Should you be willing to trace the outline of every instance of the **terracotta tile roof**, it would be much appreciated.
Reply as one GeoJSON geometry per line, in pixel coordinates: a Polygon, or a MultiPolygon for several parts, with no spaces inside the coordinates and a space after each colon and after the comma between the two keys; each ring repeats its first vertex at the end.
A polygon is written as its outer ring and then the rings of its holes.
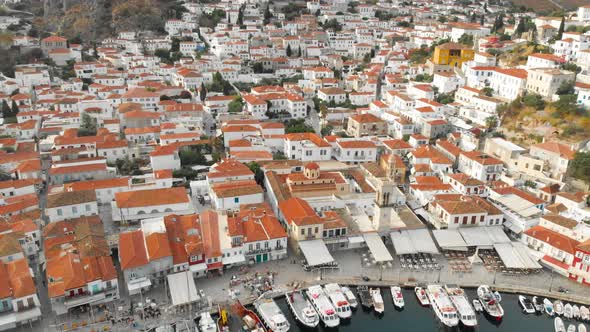
{"type": "Polygon", "coordinates": [[[243,180],[239,181],[234,181],[215,184],[210,188],[215,193],[218,198],[224,198],[240,196],[258,194],[263,193],[263,189],[253,180],[243,180]]]}
{"type": "Polygon", "coordinates": [[[285,139],[289,140],[290,141],[302,141],[307,140],[311,142],[317,146],[318,147],[331,147],[331,145],[316,134],[314,133],[291,133],[285,135],[285,139]]]}
{"type": "Polygon", "coordinates": [[[135,231],[119,233],[119,253],[121,268],[122,270],[126,270],[145,265],[149,263],[148,254],[145,246],[143,233],[140,229],[135,231]]]}
{"type": "Polygon", "coordinates": [[[240,162],[235,159],[230,158],[226,158],[212,166],[207,176],[209,178],[233,177],[238,176],[246,176],[251,175],[253,178],[254,174],[247,166],[240,162]]]}
{"type": "Polygon", "coordinates": [[[172,214],[164,217],[169,243],[173,258],[174,265],[188,262],[190,256],[195,256],[202,255],[204,252],[201,228],[199,220],[199,215],[195,214],[179,216],[172,214]]]}
{"type": "Polygon", "coordinates": [[[482,208],[470,202],[464,201],[436,201],[435,204],[439,205],[441,208],[451,215],[464,214],[479,214],[487,212],[482,208]]]}
{"type": "Polygon", "coordinates": [[[294,224],[298,226],[307,226],[317,224],[321,224],[321,219],[316,213],[310,205],[304,200],[298,197],[294,197],[279,203],[279,208],[282,212],[285,219],[288,224],[294,224]]]}
{"type": "Polygon", "coordinates": [[[348,149],[365,149],[376,148],[376,144],[371,141],[363,140],[357,140],[351,141],[353,140],[348,140],[346,141],[338,141],[337,143],[340,147],[348,149]]]}
{"type": "Polygon", "coordinates": [[[167,233],[153,233],[145,236],[145,242],[147,249],[149,260],[152,261],[171,256],[172,255],[167,233]]]}
{"type": "Polygon", "coordinates": [[[70,205],[87,203],[92,202],[96,202],[96,194],[94,190],[80,190],[82,191],[70,192],[64,192],[51,194],[47,195],[47,202],[46,204],[47,208],[52,208],[65,206],[70,205]]]}
{"type": "Polygon", "coordinates": [[[97,180],[81,181],[64,184],[64,191],[71,192],[79,191],[92,190],[109,188],[120,187],[128,187],[129,183],[130,177],[121,177],[119,178],[107,179],[97,180]]]}
{"type": "Polygon", "coordinates": [[[574,254],[575,248],[581,243],[579,242],[559,233],[538,225],[531,228],[523,233],[528,236],[536,239],[540,241],[548,244],[558,249],[570,254],[574,254]]]}
{"type": "Polygon", "coordinates": [[[388,148],[392,150],[407,149],[412,149],[413,147],[407,142],[401,139],[391,139],[393,140],[389,140],[383,141],[383,144],[387,146],[388,148]]]}
{"type": "Polygon", "coordinates": [[[146,207],[158,205],[164,205],[184,203],[188,203],[190,200],[184,188],[182,187],[175,187],[173,188],[164,188],[119,192],[115,193],[115,199],[118,208],[129,208],[146,207]]]}
{"type": "Polygon", "coordinates": [[[512,194],[516,195],[536,205],[543,204],[546,202],[535,196],[517,188],[513,187],[504,187],[502,188],[497,188],[493,189],[495,192],[501,195],[505,195],[512,194]]]}
{"type": "Polygon", "coordinates": [[[555,224],[566,228],[571,229],[575,228],[578,224],[579,223],[575,220],[561,216],[557,214],[547,214],[549,215],[544,215],[542,218],[550,222],[555,224]]]}
{"type": "Polygon", "coordinates": [[[363,113],[365,114],[360,114],[352,116],[349,118],[359,123],[380,123],[385,122],[385,121],[378,117],[372,114],[368,113],[363,113]]]}
{"type": "Polygon", "coordinates": [[[16,299],[32,295],[36,293],[36,287],[29,268],[26,258],[22,258],[11,262],[5,263],[0,262],[0,281],[3,285],[7,285],[10,287],[0,287],[0,298],[7,298],[11,297],[16,299]]]}
{"type": "Polygon", "coordinates": [[[218,216],[216,212],[209,210],[200,215],[203,240],[203,245],[204,249],[205,257],[210,258],[217,257],[221,256],[221,252],[219,238],[218,216]]]}
{"type": "Polygon", "coordinates": [[[552,153],[557,154],[561,157],[569,160],[573,160],[576,151],[571,150],[567,145],[556,142],[546,142],[533,145],[532,148],[540,149],[548,151],[552,153]]]}

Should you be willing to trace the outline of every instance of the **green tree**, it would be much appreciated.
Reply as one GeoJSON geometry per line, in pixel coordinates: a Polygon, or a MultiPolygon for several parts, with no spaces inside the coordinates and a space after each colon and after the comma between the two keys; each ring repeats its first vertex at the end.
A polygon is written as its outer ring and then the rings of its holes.
{"type": "Polygon", "coordinates": [[[486,118],[485,122],[488,131],[491,131],[497,127],[498,123],[498,119],[494,116],[489,116],[491,117],[486,118]]]}
{"type": "Polygon", "coordinates": [[[572,62],[568,62],[561,65],[561,69],[562,69],[574,72],[575,73],[580,73],[582,69],[582,68],[576,65],[576,64],[572,62]]]}
{"type": "Polygon", "coordinates": [[[514,34],[518,37],[520,37],[526,30],[525,19],[523,18],[521,18],[515,30],[515,32],[514,34]]]}
{"type": "Polygon", "coordinates": [[[562,95],[574,94],[575,93],[574,86],[574,81],[563,81],[556,91],[556,94],[561,96],[562,95]]]}
{"type": "Polygon", "coordinates": [[[286,127],[285,132],[288,133],[298,133],[311,132],[315,132],[313,128],[310,126],[306,124],[304,119],[291,119],[286,123],[286,127]]]}
{"type": "Polygon", "coordinates": [[[558,32],[556,36],[556,40],[560,40],[562,39],[565,25],[565,18],[563,15],[561,21],[558,31],[558,32]]]}
{"type": "Polygon", "coordinates": [[[80,128],[78,130],[78,136],[95,136],[97,132],[97,120],[86,113],[83,113],[82,116],[80,128]]]}
{"type": "Polygon", "coordinates": [[[273,16],[271,12],[270,11],[270,4],[267,4],[266,9],[265,7],[263,23],[265,25],[269,24],[273,16]]]}
{"type": "Polygon", "coordinates": [[[538,110],[542,110],[545,106],[545,102],[541,96],[537,94],[532,94],[532,93],[524,96],[522,99],[523,104],[529,107],[533,107],[538,110]]]}
{"type": "Polygon", "coordinates": [[[293,56],[292,55],[292,51],[291,46],[289,43],[286,49],[286,55],[289,57],[293,56]]]}
{"type": "Polygon", "coordinates": [[[12,112],[10,107],[6,101],[7,100],[3,100],[2,102],[1,113],[3,118],[8,118],[12,116],[12,112]]]}
{"type": "Polygon", "coordinates": [[[16,101],[13,100],[12,103],[11,111],[11,115],[12,117],[16,116],[19,112],[19,108],[16,102],[16,101]]]}
{"type": "Polygon", "coordinates": [[[472,34],[470,34],[464,33],[458,40],[459,43],[472,47],[474,43],[474,38],[472,34]]]}
{"type": "Polygon", "coordinates": [[[264,180],[265,176],[263,171],[261,167],[257,162],[254,161],[246,164],[249,168],[254,174],[254,178],[258,185],[264,186],[264,180]]]}
{"type": "Polygon", "coordinates": [[[481,91],[485,96],[492,97],[493,93],[494,90],[490,87],[486,87],[481,90],[481,91]]]}
{"type": "Polygon", "coordinates": [[[199,95],[201,102],[205,102],[206,97],[207,93],[207,90],[204,83],[202,82],[199,93],[199,95]]]}
{"type": "Polygon", "coordinates": [[[237,19],[236,24],[241,27],[244,26],[243,19],[244,14],[243,13],[244,9],[244,5],[241,5],[238,11],[238,15],[237,19]]]}
{"type": "Polygon", "coordinates": [[[572,177],[579,179],[586,182],[590,182],[590,152],[576,152],[572,161],[570,165],[569,172],[572,177]]]}
{"type": "Polygon", "coordinates": [[[243,103],[242,98],[238,96],[239,97],[234,98],[228,105],[228,112],[232,113],[236,113],[241,112],[243,107],[243,103]]]}
{"type": "Polygon", "coordinates": [[[262,73],[264,72],[264,68],[262,63],[260,62],[255,62],[252,66],[253,72],[256,73],[262,73]]]}

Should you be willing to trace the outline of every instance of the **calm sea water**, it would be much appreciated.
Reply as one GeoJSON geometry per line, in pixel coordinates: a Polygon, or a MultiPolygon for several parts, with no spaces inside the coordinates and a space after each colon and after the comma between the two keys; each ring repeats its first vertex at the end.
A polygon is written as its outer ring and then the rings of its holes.
{"type": "MultiPolygon", "coordinates": [[[[337,330],[341,331],[371,331],[451,331],[518,331],[535,332],[554,331],[553,320],[546,315],[524,315],[520,306],[516,295],[508,294],[502,294],[502,302],[505,312],[504,318],[500,323],[488,321],[483,313],[478,314],[478,328],[470,329],[462,327],[454,328],[448,328],[441,325],[431,309],[420,306],[412,290],[404,289],[405,308],[401,311],[395,310],[389,289],[381,289],[385,304],[385,312],[382,316],[378,316],[372,311],[367,311],[359,304],[351,319],[343,320],[337,330]]],[[[277,302],[290,322],[291,326],[290,331],[307,331],[311,330],[297,324],[292,315],[284,298],[278,298],[277,302]]],[[[476,297],[475,290],[467,289],[470,301],[476,297]]],[[[324,328],[321,323],[315,330],[320,331],[333,331],[337,329],[324,328]]],[[[570,322],[564,320],[567,328],[570,322]]]]}

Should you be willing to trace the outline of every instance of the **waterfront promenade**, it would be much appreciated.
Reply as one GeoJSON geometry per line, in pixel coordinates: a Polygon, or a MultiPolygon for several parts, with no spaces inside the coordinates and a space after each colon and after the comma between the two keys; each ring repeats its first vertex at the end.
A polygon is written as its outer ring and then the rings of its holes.
{"type": "MultiPolygon", "coordinates": [[[[255,272],[264,273],[271,271],[276,272],[275,281],[275,289],[286,290],[291,289],[294,283],[302,287],[320,283],[336,282],[342,284],[366,284],[386,286],[400,284],[411,287],[415,284],[440,283],[452,283],[467,287],[476,287],[482,284],[488,284],[498,288],[501,292],[524,293],[590,305],[590,287],[576,283],[564,277],[545,270],[537,274],[516,276],[499,273],[490,273],[482,266],[473,266],[472,272],[457,273],[452,271],[444,258],[439,256],[439,263],[442,267],[440,271],[401,271],[399,262],[396,260],[391,268],[364,267],[361,256],[366,250],[334,252],[333,257],[340,264],[340,269],[306,272],[302,269],[297,256],[283,260],[263,263],[250,266],[245,274],[241,274],[238,269],[231,269],[221,276],[214,275],[196,280],[196,287],[204,291],[215,311],[217,304],[228,304],[234,302],[231,293],[239,292],[237,296],[243,303],[249,303],[255,299],[254,295],[241,284],[230,289],[230,281],[233,275],[239,278],[251,277],[255,272]],[[568,294],[557,292],[559,286],[569,290],[568,294]],[[370,281],[363,281],[363,276],[369,277],[370,281]]],[[[163,286],[143,293],[143,297],[155,300],[162,309],[163,313],[158,319],[144,320],[135,317],[139,327],[154,327],[167,322],[172,322],[193,317],[196,312],[174,312],[166,309],[170,302],[163,286]]],[[[134,330],[129,325],[120,323],[115,325],[105,322],[76,331],[104,330],[107,326],[112,331],[121,331],[134,330]]],[[[42,323],[46,325],[35,324],[33,331],[59,331],[54,322],[46,320],[42,323]]],[[[140,296],[135,296],[131,299],[123,299],[116,304],[119,306],[129,307],[129,301],[140,302],[140,296]]],[[[77,316],[78,321],[85,318],[77,316]]]]}

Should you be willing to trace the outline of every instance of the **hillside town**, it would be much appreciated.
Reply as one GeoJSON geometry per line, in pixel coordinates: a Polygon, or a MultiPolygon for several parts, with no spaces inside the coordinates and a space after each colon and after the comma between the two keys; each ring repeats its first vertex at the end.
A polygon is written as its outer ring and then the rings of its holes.
{"type": "Polygon", "coordinates": [[[138,324],[157,326],[157,319],[180,316],[248,295],[230,291],[233,281],[255,273],[270,278],[260,286],[251,281],[251,288],[333,276],[358,280],[395,280],[400,283],[454,275],[476,283],[479,275],[510,284],[556,291],[558,284],[588,298],[590,286],[590,5],[543,14],[499,0],[387,1],[322,0],[285,2],[252,0],[183,2],[158,30],[136,26],[93,40],[63,35],[60,31],[31,33],[35,20],[14,9],[15,0],[0,8],[0,52],[16,52],[15,63],[0,75],[0,330],[19,328],[42,331],[130,329],[138,324]],[[529,277],[547,281],[531,285],[529,277]]]}

